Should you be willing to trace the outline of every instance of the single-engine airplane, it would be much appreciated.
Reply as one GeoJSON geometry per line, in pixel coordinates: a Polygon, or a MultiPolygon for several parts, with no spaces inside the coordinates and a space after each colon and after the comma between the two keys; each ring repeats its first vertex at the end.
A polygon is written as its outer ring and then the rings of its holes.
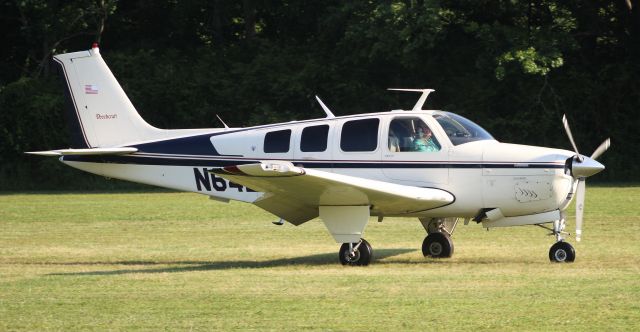
{"type": "Polygon", "coordinates": [[[326,114],[324,118],[244,128],[228,128],[164,130],[149,125],[138,113],[101,56],[96,43],[90,50],[57,55],[53,58],[64,80],[67,112],[72,136],[72,148],[28,153],[49,156],[58,156],[61,162],[78,169],[103,176],[207,195],[218,201],[236,200],[256,205],[280,218],[280,225],[284,220],[296,226],[319,217],[340,247],[339,260],[344,265],[368,265],[372,258],[372,247],[362,236],[370,217],[410,217],[419,219],[427,233],[422,245],[424,257],[450,258],[455,250],[451,237],[459,221],[481,223],[485,228],[530,225],[536,225],[549,229],[557,240],[549,250],[550,261],[571,263],[575,258],[575,250],[565,239],[566,208],[576,196],[576,240],[580,240],[583,216],[586,178],[603,170],[604,166],[595,160],[610,146],[607,138],[590,157],[579,154],[565,116],[563,124],[574,151],[501,143],[474,122],[454,113],[422,109],[432,89],[397,89],[422,93],[413,109],[336,117],[318,97],[318,101],[326,114]]]}

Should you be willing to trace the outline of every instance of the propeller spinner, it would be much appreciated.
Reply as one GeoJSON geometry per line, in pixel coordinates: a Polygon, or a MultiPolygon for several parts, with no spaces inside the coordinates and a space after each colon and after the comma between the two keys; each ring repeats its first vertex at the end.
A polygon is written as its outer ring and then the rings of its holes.
{"type": "Polygon", "coordinates": [[[565,131],[576,154],[575,156],[571,157],[570,170],[572,175],[578,182],[576,192],[576,241],[580,241],[582,232],[584,206],[586,182],[586,178],[596,174],[605,169],[605,166],[595,160],[610,147],[610,138],[607,138],[593,153],[590,158],[580,154],[574,140],[565,114],[562,119],[565,131]]]}

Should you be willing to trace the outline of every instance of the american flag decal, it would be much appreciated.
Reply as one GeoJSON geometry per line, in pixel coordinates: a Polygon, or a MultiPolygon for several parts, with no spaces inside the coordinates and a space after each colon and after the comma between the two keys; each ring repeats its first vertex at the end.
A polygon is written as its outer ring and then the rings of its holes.
{"type": "Polygon", "coordinates": [[[85,85],[84,88],[85,94],[98,94],[98,87],[95,85],[85,85]]]}

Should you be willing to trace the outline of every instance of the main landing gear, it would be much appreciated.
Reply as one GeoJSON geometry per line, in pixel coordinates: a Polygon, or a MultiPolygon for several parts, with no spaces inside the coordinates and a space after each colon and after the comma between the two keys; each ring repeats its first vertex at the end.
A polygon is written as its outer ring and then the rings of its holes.
{"type": "Polygon", "coordinates": [[[440,258],[448,258],[452,257],[454,250],[453,242],[451,236],[458,222],[458,218],[432,218],[428,219],[420,219],[421,222],[428,234],[424,240],[422,246],[422,252],[425,257],[440,258]]]}
{"type": "MultiPolygon", "coordinates": [[[[553,229],[547,228],[552,231],[551,235],[557,236],[556,237],[557,242],[553,245],[551,247],[549,251],[549,257],[550,261],[555,262],[574,262],[575,258],[575,250],[572,245],[564,241],[563,234],[569,234],[564,232],[565,226],[565,219],[561,218],[563,219],[554,221],[553,229]]],[[[541,227],[548,228],[546,227],[540,225],[541,227]]]]}
{"type": "Polygon", "coordinates": [[[454,247],[451,238],[447,233],[430,233],[424,240],[422,246],[422,252],[425,257],[440,258],[449,258],[453,255],[454,247]]]}
{"type": "Polygon", "coordinates": [[[360,239],[360,241],[356,243],[343,243],[340,248],[339,253],[339,258],[342,265],[357,266],[364,266],[368,265],[371,261],[373,254],[371,245],[364,239],[360,239]]]}

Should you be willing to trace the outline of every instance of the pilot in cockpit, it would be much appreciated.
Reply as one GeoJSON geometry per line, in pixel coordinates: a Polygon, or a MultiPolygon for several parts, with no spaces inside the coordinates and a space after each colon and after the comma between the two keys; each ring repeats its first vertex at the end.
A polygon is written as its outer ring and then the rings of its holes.
{"type": "Polygon", "coordinates": [[[413,142],[413,151],[422,152],[434,152],[439,151],[439,148],[432,137],[432,133],[430,129],[425,127],[418,127],[416,130],[416,136],[413,142]]]}

